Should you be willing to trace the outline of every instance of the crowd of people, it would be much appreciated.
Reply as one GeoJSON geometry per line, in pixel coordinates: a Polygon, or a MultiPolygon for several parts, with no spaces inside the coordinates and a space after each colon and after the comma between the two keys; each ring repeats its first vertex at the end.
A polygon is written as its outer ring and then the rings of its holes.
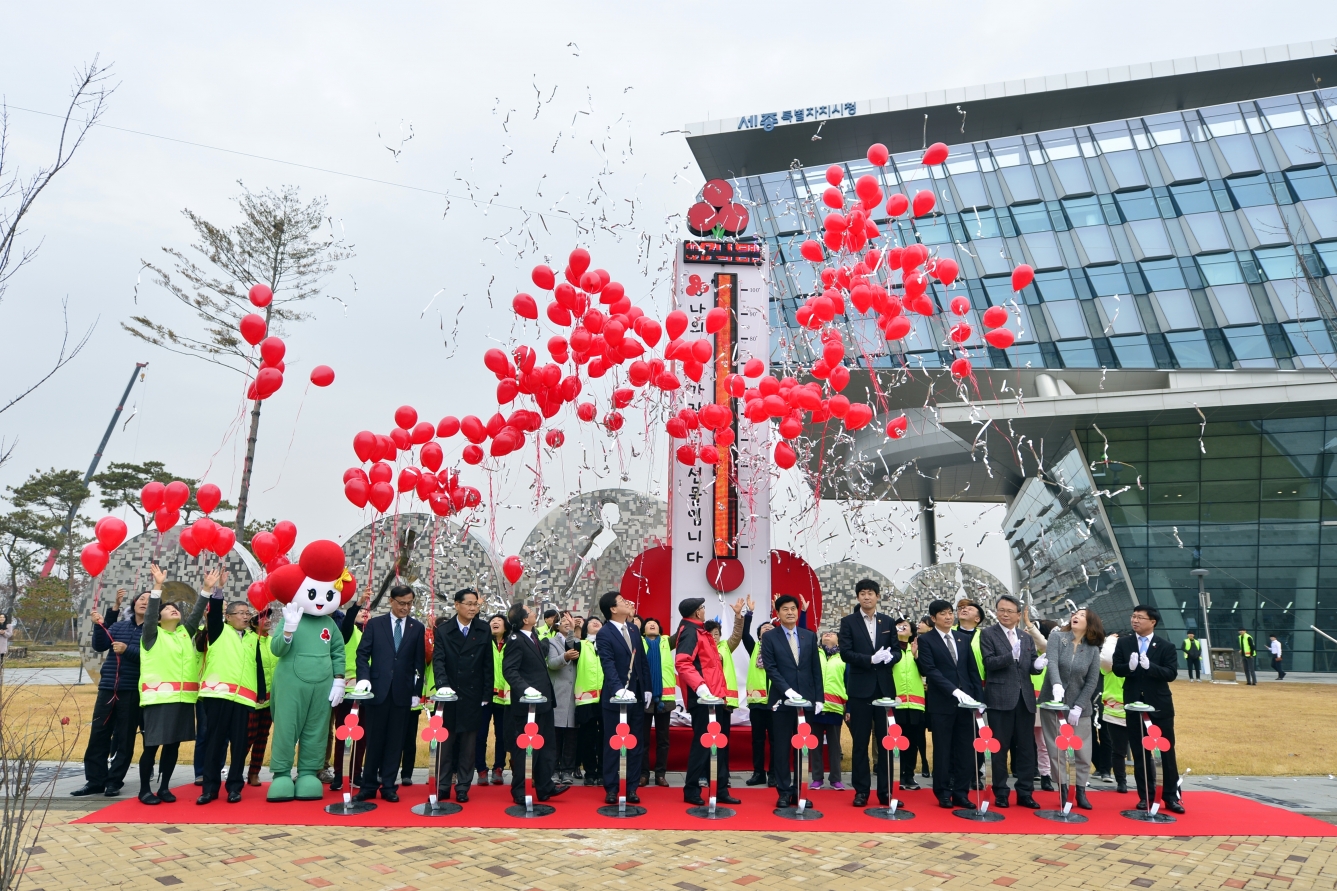
{"type": "MultiPolygon", "coordinates": [[[[910,746],[900,756],[899,784],[912,792],[927,778],[941,807],[972,807],[971,790],[984,794],[984,758],[972,746],[981,714],[1001,747],[992,756],[992,806],[1038,808],[1033,792],[1068,783],[1066,754],[1057,745],[1065,723],[1077,737],[1075,805],[1089,810],[1088,788],[1094,777],[1127,792],[1126,757],[1142,751],[1143,721],[1129,718],[1125,702],[1147,702],[1151,720],[1173,746],[1160,757],[1165,809],[1182,814],[1174,747],[1174,706],[1168,685],[1177,675],[1177,649],[1156,632],[1161,616],[1153,606],[1135,607],[1129,635],[1108,634],[1093,609],[1077,609],[1064,625],[1034,620],[1016,597],[1002,594],[990,612],[971,599],[933,601],[920,619],[881,613],[879,584],[867,579],[856,584],[857,609],[824,630],[810,628],[807,602],[781,594],[755,629],[752,598],[735,598],[729,637],[699,597],[682,601],[676,622],[637,614],[635,605],[613,590],[600,597],[593,616],[515,604],[505,613],[481,618],[482,600],[472,588],[455,592],[453,613],[428,628],[415,616],[415,590],[405,585],[389,589],[389,612],[374,617],[354,600],[336,619],[344,641],[344,683],[358,695],[334,706],[326,732],[304,734],[295,744],[326,752],[321,780],[334,790],[357,786],[356,798],[399,802],[399,786],[413,783],[422,711],[440,715],[449,735],[435,754],[436,796],[467,803],[473,785],[510,785],[513,799],[524,804],[528,762],[535,798],[547,802],[577,783],[603,787],[608,804],[619,800],[622,748],[613,741],[624,714],[637,743],[626,751],[626,801],[638,804],[641,786],[667,786],[673,716],[692,725],[682,800],[700,806],[707,775],[714,774],[717,802],[734,805],[726,746],[717,748],[715,766],[702,739],[713,716],[728,737],[734,710],[747,706],[753,768],[746,785],[774,787],[777,809],[795,804],[802,787],[844,790],[842,728],[849,728],[852,805],[891,804],[890,760],[881,744],[887,700],[895,700],[894,719],[910,746]],[[357,702],[366,734],[346,777],[344,742],[333,733],[357,702]],[[808,777],[795,776],[791,741],[803,719],[817,739],[808,777]],[[527,763],[521,743],[532,709],[543,744],[527,763]],[[734,659],[740,645],[746,652],[744,673],[734,659]]],[[[194,739],[197,803],[239,802],[246,786],[258,786],[271,730],[270,703],[286,694],[269,622],[243,601],[224,602],[222,571],[209,572],[194,603],[163,601],[164,573],[154,566],[154,588],[127,603],[118,591],[115,622],[94,611],[93,647],[108,653],[101,674],[79,795],[119,795],[142,732],[139,800],[148,806],[175,800],[171,786],[181,743],[194,739]]],[[[1155,800],[1155,761],[1132,757],[1139,810],[1155,800]]]]}

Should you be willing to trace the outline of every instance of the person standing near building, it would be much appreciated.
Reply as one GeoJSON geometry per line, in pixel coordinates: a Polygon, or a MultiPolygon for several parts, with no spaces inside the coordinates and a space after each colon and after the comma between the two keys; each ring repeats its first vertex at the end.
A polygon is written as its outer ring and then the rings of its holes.
{"type": "Polygon", "coordinates": [[[553,711],[555,699],[542,642],[538,639],[534,629],[537,619],[537,611],[515,602],[507,613],[507,623],[513,631],[507,637],[503,660],[503,676],[510,689],[511,702],[507,709],[506,736],[511,756],[512,781],[511,794],[514,804],[525,805],[525,764],[527,751],[519,746],[519,738],[529,719],[530,705],[522,700],[524,696],[543,696],[546,700],[533,706],[539,735],[544,739],[545,745],[534,749],[532,763],[534,793],[538,801],[543,802],[568,791],[570,785],[553,783],[556,759],[553,746],[546,744],[554,736],[553,711]]]}
{"type": "Polygon", "coordinates": [[[1168,640],[1155,634],[1161,616],[1156,606],[1139,605],[1133,610],[1130,620],[1133,633],[1119,638],[1112,657],[1112,672],[1124,680],[1123,694],[1126,702],[1142,702],[1153,706],[1155,712],[1138,714],[1129,729],[1129,743],[1133,753],[1135,779],[1139,798],[1137,810],[1147,810],[1156,790],[1155,765],[1152,761],[1148,775],[1143,738],[1147,721],[1156,726],[1164,739],[1171,743],[1171,749],[1162,753],[1163,797],[1166,809],[1177,814],[1185,813],[1178,793],[1179,777],[1175,739],[1173,698],[1169,686],[1178,676],[1176,655],[1168,640]]]}
{"type": "Polygon", "coordinates": [[[606,804],[618,804],[622,751],[610,745],[625,708],[627,726],[637,743],[626,752],[626,801],[637,805],[640,801],[637,791],[646,744],[644,716],[652,697],[640,631],[631,621],[636,607],[614,590],[600,596],[599,608],[606,621],[596,637],[595,646],[602,668],[603,682],[599,695],[601,711],[602,774],[606,804]],[[619,706],[613,698],[629,693],[635,700],[632,704],[619,706]]]}
{"type": "Polygon", "coordinates": [[[674,653],[658,619],[646,616],[643,620],[643,642],[652,695],[650,706],[647,710],[645,729],[647,737],[647,748],[640,783],[644,787],[650,784],[649,772],[653,769],[655,786],[668,787],[666,775],[668,764],[671,714],[675,706],[677,678],[674,663],[674,653]],[[648,736],[652,727],[655,734],[655,746],[653,764],[651,763],[648,736]]]}
{"type": "Polygon", "coordinates": [[[410,615],[414,602],[414,590],[404,584],[390,588],[390,612],[367,621],[357,652],[357,691],[374,693],[362,710],[367,742],[366,756],[356,800],[367,801],[379,794],[387,802],[399,802],[398,786],[405,726],[412,708],[421,698],[425,664],[425,626],[410,615]]]}
{"type": "Polygon", "coordinates": [[[770,684],[769,702],[773,711],[773,733],[771,757],[771,769],[775,776],[778,797],[776,810],[794,805],[795,782],[790,762],[794,752],[788,742],[798,730],[798,708],[785,703],[794,700],[808,700],[812,714],[821,714],[824,708],[824,692],[822,672],[817,657],[817,639],[814,633],[799,625],[799,601],[794,595],[783,594],[775,600],[775,611],[779,624],[775,634],[769,635],[762,641],[762,656],[770,684]]]}
{"type": "MultiPolygon", "coordinates": [[[[683,793],[684,802],[696,806],[705,805],[701,793],[701,782],[706,776],[711,752],[699,741],[709,725],[709,706],[699,703],[700,698],[707,695],[723,700],[726,695],[726,682],[719,646],[704,625],[705,601],[702,597],[685,598],[679,605],[681,620],[675,635],[674,658],[680,694],[692,721],[692,734],[683,793]]],[[[717,803],[736,804],[741,801],[730,794],[730,777],[728,765],[728,745],[717,749],[717,803]]],[[[730,723],[724,716],[725,709],[722,703],[715,708],[722,734],[727,738],[730,734],[730,723]]]]}
{"type": "Polygon", "coordinates": [[[1102,695],[1103,715],[1101,729],[1102,734],[1107,735],[1110,741],[1110,765],[1117,793],[1127,793],[1126,772],[1126,759],[1129,747],[1124,696],[1124,679],[1113,674],[1113,654],[1119,638],[1118,634],[1110,634],[1101,649],[1102,695]]]}
{"type": "Polygon", "coordinates": [[[934,745],[932,777],[934,794],[941,808],[973,808],[968,793],[975,764],[973,744],[974,709],[960,707],[964,703],[978,702],[984,693],[968,637],[952,629],[955,614],[949,601],[938,599],[929,604],[929,613],[934,629],[919,637],[919,665],[926,682],[926,711],[934,745]]]}
{"type": "Polygon", "coordinates": [[[134,600],[130,618],[114,622],[109,628],[98,610],[92,612],[92,648],[98,652],[110,652],[102,665],[92,716],[90,734],[84,757],[85,784],[69,794],[76,797],[104,794],[111,798],[119,794],[132,759],[140,718],[139,684],[141,636],[151,594],[145,592],[134,600]]]}
{"type": "Polygon", "coordinates": [[[825,773],[830,776],[832,790],[845,790],[842,780],[842,725],[847,720],[846,713],[847,696],[846,679],[849,669],[840,656],[837,632],[827,631],[821,635],[818,657],[823,677],[824,707],[822,712],[813,716],[809,722],[818,741],[818,747],[811,751],[810,765],[811,779],[809,789],[815,791],[821,789],[824,782],[823,759],[824,755],[827,767],[825,773]]]}
{"type": "Polygon", "coordinates": [[[453,778],[456,798],[461,804],[468,801],[476,755],[477,736],[484,719],[484,709],[490,702],[494,686],[492,649],[489,625],[478,618],[481,602],[476,591],[467,587],[454,594],[455,616],[437,622],[433,644],[433,683],[439,693],[455,693],[457,701],[440,703],[444,726],[450,733],[438,752],[437,792],[439,800],[449,800],[453,778]]]}
{"type": "Polygon", "coordinates": [[[505,644],[511,632],[507,617],[498,613],[488,619],[493,661],[493,691],[490,704],[485,710],[476,747],[476,768],[479,774],[478,785],[488,785],[487,768],[487,747],[488,725],[492,726],[493,744],[493,765],[491,775],[491,785],[504,785],[503,766],[511,744],[503,738],[507,708],[510,703],[510,689],[502,670],[505,644]]]}
{"type": "Polygon", "coordinates": [[[202,672],[199,695],[206,712],[207,746],[204,762],[205,780],[197,804],[208,804],[220,794],[222,763],[230,754],[231,766],[225,783],[228,803],[239,803],[243,789],[250,717],[261,700],[268,701],[259,635],[250,628],[251,608],[244,600],[227,604],[225,616],[222,588],[215,588],[209,600],[206,622],[208,649],[202,672]]]}
{"type": "Polygon", "coordinates": [[[989,726],[1002,747],[992,755],[995,807],[1009,807],[1008,758],[1011,754],[1018,806],[1037,809],[1039,805],[1033,798],[1036,752],[1033,730],[1036,708],[1032,677],[1043,673],[1047,664],[1046,657],[1037,655],[1032,639],[1018,628],[1021,616],[1021,602],[1009,594],[999,596],[995,609],[999,624],[982,629],[977,633],[983,661],[990,680],[983,690],[989,726]]]}
{"type": "Polygon", "coordinates": [[[1282,666],[1282,646],[1276,635],[1269,635],[1269,649],[1271,656],[1271,661],[1272,667],[1277,673],[1277,681],[1285,679],[1286,674],[1282,666]]]}
{"type": "Polygon", "coordinates": [[[597,786],[601,784],[603,735],[602,730],[602,710],[598,699],[604,682],[602,667],[595,644],[597,635],[603,624],[602,619],[589,615],[581,626],[581,638],[576,661],[574,689],[576,724],[578,729],[577,746],[577,760],[583,773],[584,786],[597,786]]]}
{"type": "MultiPolygon", "coordinates": [[[[1053,630],[1048,640],[1046,654],[1049,661],[1040,695],[1040,700],[1062,702],[1067,708],[1066,721],[1083,743],[1071,750],[1076,766],[1075,796],[1077,807],[1088,810],[1092,808],[1086,793],[1090,778],[1092,759],[1092,703],[1100,678],[1099,660],[1105,634],[1099,618],[1092,609],[1078,609],[1072,616],[1067,626],[1053,630]]],[[[1066,761],[1056,742],[1060,734],[1060,713],[1042,709],[1041,718],[1044,740],[1049,751],[1052,779],[1061,786],[1067,779],[1066,761]]]]}
{"type": "Polygon", "coordinates": [[[1201,643],[1196,638],[1194,632],[1188,631],[1182,645],[1183,651],[1186,661],[1189,681],[1201,680],[1201,643]]]}
{"type": "Polygon", "coordinates": [[[578,730],[576,724],[574,688],[576,668],[575,664],[579,654],[579,642],[573,635],[574,624],[570,613],[564,611],[559,617],[556,632],[544,641],[549,676],[554,690],[554,709],[553,713],[556,753],[556,782],[567,784],[572,782],[577,763],[578,730]]]}
{"type": "Polygon", "coordinates": [[[896,697],[902,704],[894,709],[896,723],[910,743],[910,747],[901,757],[900,780],[902,788],[908,791],[915,791],[921,788],[914,778],[916,761],[922,763],[924,774],[928,776],[929,768],[927,753],[924,682],[918,666],[918,645],[915,628],[909,618],[903,617],[896,621],[897,645],[902,657],[893,665],[896,697]]]}
{"type": "MultiPolygon", "coordinates": [[[[878,611],[880,587],[875,580],[863,579],[856,583],[856,597],[859,609],[841,619],[837,636],[840,655],[848,670],[847,684],[849,725],[852,749],[851,778],[855,793],[852,804],[856,809],[866,806],[871,790],[869,756],[870,738],[881,736],[873,732],[874,725],[885,719],[885,712],[871,705],[875,699],[896,697],[895,667],[903,657],[892,618],[878,611]]],[[[883,806],[889,805],[890,792],[885,759],[879,756],[872,768],[876,774],[878,801],[883,806]]]]}
{"type": "Polygon", "coordinates": [[[1256,658],[1256,645],[1253,637],[1246,629],[1240,628],[1238,636],[1238,643],[1243,662],[1246,685],[1256,685],[1257,681],[1255,664],[1256,658]]]}
{"type": "Polygon", "coordinates": [[[772,725],[773,713],[767,706],[769,695],[769,683],[762,659],[760,639],[774,627],[769,620],[758,625],[756,640],[751,633],[751,626],[754,616],[754,603],[749,596],[743,618],[743,645],[751,656],[745,682],[751,737],[753,773],[744,783],[748,786],[766,785],[773,787],[775,783],[774,777],[769,774],[769,766],[766,759],[768,738],[773,742],[772,725]]]}

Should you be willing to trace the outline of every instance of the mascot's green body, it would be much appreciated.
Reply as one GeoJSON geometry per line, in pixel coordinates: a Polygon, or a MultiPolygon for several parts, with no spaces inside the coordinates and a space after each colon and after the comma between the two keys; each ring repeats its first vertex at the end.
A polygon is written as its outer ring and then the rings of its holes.
{"type": "Polygon", "coordinates": [[[343,702],[345,658],[343,635],[331,614],[352,597],[356,588],[345,568],[343,550],[331,541],[316,541],[304,548],[299,563],[282,567],[266,579],[271,595],[284,604],[282,631],[270,634],[271,653],[278,658],[274,674],[272,705],[273,735],[270,764],[274,777],[267,794],[268,801],[319,800],[324,792],[317,774],[323,767],[332,708],[343,702]],[[298,749],[296,782],[292,779],[294,749],[298,749]]]}

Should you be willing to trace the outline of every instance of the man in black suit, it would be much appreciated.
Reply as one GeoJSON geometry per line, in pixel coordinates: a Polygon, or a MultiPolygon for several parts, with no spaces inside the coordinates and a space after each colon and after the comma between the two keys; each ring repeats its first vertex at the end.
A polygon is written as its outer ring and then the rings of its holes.
{"type": "Polygon", "coordinates": [[[918,665],[926,683],[926,714],[933,737],[933,790],[941,808],[972,808],[968,793],[976,762],[972,746],[974,735],[973,727],[974,710],[960,707],[963,702],[979,701],[983,694],[981,681],[969,642],[969,637],[952,630],[955,615],[951,603],[940,599],[929,603],[929,615],[934,628],[918,637],[918,665]]]}
{"type": "Polygon", "coordinates": [[[645,750],[644,713],[650,702],[650,684],[640,632],[631,619],[635,612],[635,605],[621,596],[618,591],[610,591],[601,596],[598,604],[606,622],[596,634],[595,646],[602,667],[603,681],[600,698],[604,742],[602,761],[606,804],[618,804],[620,751],[611,747],[610,740],[615,735],[621,712],[625,708],[630,733],[636,737],[636,745],[627,752],[627,802],[633,804],[641,802],[637,790],[645,750]],[[635,696],[635,702],[621,707],[612,702],[612,698],[624,690],[635,696]]]}
{"type": "Polygon", "coordinates": [[[1176,651],[1166,638],[1154,635],[1161,615],[1155,606],[1139,605],[1133,611],[1130,622],[1134,634],[1119,636],[1112,658],[1112,671],[1115,676],[1124,678],[1124,703],[1143,702],[1156,708],[1152,713],[1128,713],[1128,727],[1139,800],[1136,809],[1147,810],[1155,795],[1156,779],[1153,761],[1150,776],[1146,775],[1146,750],[1142,743],[1147,720],[1159,728],[1162,736],[1170,742],[1171,749],[1162,753],[1163,781],[1162,795],[1166,810],[1180,814],[1185,813],[1178,792],[1179,776],[1176,759],[1173,698],[1168,684],[1176,679],[1178,672],[1176,651]]]}
{"type": "MultiPolygon", "coordinates": [[[[847,713],[853,748],[852,763],[852,780],[855,792],[852,806],[862,808],[867,804],[870,791],[869,744],[874,724],[885,716],[884,710],[874,708],[871,703],[876,699],[896,696],[892,669],[902,656],[892,619],[877,611],[880,587],[876,581],[865,579],[856,583],[856,595],[859,605],[858,611],[841,619],[838,635],[839,652],[846,668],[847,713]]],[[[884,806],[889,805],[890,795],[885,757],[877,757],[875,764],[878,800],[884,806]]]]}
{"type": "Polygon", "coordinates": [[[778,796],[776,809],[794,805],[794,780],[790,762],[793,752],[790,742],[798,727],[798,710],[785,704],[787,699],[803,699],[812,703],[812,712],[819,715],[824,707],[824,689],[821,666],[817,656],[818,642],[814,633],[798,626],[799,604],[795,597],[785,594],[775,600],[775,611],[779,624],[761,640],[762,658],[770,685],[768,703],[774,712],[771,760],[778,796]]]}
{"type": "Polygon", "coordinates": [[[425,665],[425,627],[410,615],[415,594],[410,586],[398,585],[390,589],[390,612],[367,621],[357,652],[357,690],[375,694],[362,709],[362,726],[366,728],[367,748],[357,800],[364,801],[375,797],[379,788],[382,798],[389,802],[398,802],[397,785],[407,723],[412,709],[420,701],[425,665]]]}
{"type": "Polygon", "coordinates": [[[443,723],[449,734],[439,751],[438,797],[442,800],[450,799],[452,774],[454,776],[456,799],[462,803],[467,802],[473,774],[477,733],[484,720],[483,709],[492,701],[494,665],[489,625],[477,618],[481,603],[476,592],[468,588],[455,592],[454,599],[456,614],[451,618],[443,618],[435,627],[433,664],[435,685],[444,692],[454,691],[457,702],[441,704],[443,723]]]}
{"type": "Polygon", "coordinates": [[[533,774],[535,794],[538,801],[545,801],[568,790],[569,785],[554,783],[553,776],[557,749],[553,715],[555,696],[548,670],[543,642],[539,640],[534,630],[538,612],[516,602],[511,607],[506,617],[513,630],[508,637],[504,650],[502,671],[511,691],[511,705],[507,708],[506,723],[507,744],[511,752],[512,774],[512,797],[516,804],[524,806],[525,786],[525,751],[517,742],[528,720],[530,706],[521,701],[524,695],[543,695],[547,700],[536,707],[535,722],[545,744],[533,752],[533,774]]]}
{"type": "Polygon", "coordinates": [[[1007,593],[999,597],[995,610],[999,623],[979,629],[981,654],[988,680],[983,690],[989,725],[1001,747],[993,756],[993,788],[996,808],[1009,807],[1008,758],[1010,751],[1019,807],[1038,809],[1039,805],[1033,798],[1034,776],[1037,771],[1037,753],[1034,733],[1036,700],[1032,676],[1042,672],[1047,663],[1044,657],[1037,656],[1033,640],[1018,627],[1021,614],[1020,601],[1007,593]]]}

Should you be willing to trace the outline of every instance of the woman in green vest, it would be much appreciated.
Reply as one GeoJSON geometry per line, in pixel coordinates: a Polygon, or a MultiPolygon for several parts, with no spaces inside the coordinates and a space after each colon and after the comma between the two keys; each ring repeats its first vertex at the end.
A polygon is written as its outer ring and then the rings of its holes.
{"type": "Polygon", "coordinates": [[[206,716],[205,725],[204,784],[196,804],[207,804],[218,797],[222,781],[221,770],[230,749],[232,762],[226,783],[228,801],[233,804],[241,800],[247,751],[247,731],[250,715],[261,698],[269,699],[264,687],[264,675],[258,635],[249,627],[252,610],[246,601],[238,601],[225,605],[221,590],[215,590],[209,600],[206,623],[207,648],[201,671],[199,699],[206,716]]]}
{"type": "MultiPolygon", "coordinates": [[[[199,687],[199,657],[193,639],[203,614],[206,598],[198,597],[193,609],[183,622],[183,604],[162,601],[162,587],[167,575],[156,565],[150,565],[155,587],[150,593],[140,645],[140,703],[144,739],[142,756],[139,764],[141,784],[138,800],[147,805],[176,801],[176,797],[170,790],[170,780],[176,764],[180,743],[195,738],[195,708],[199,687]],[[151,790],[151,779],[160,748],[163,754],[158,764],[160,787],[156,795],[151,790]]],[[[221,570],[211,570],[204,579],[206,591],[216,589],[223,577],[221,570]]]]}
{"type": "Polygon", "coordinates": [[[502,614],[494,614],[488,621],[493,645],[494,669],[494,689],[491,701],[483,710],[483,717],[476,742],[476,768],[479,774],[477,785],[487,785],[487,745],[488,727],[492,725],[494,742],[493,764],[491,785],[502,785],[504,759],[507,748],[503,735],[505,708],[510,702],[510,689],[502,675],[502,663],[506,638],[510,632],[509,624],[502,614]]]}
{"type": "Polygon", "coordinates": [[[762,622],[757,629],[757,637],[753,639],[750,628],[754,615],[754,602],[749,595],[743,615],[743,645],[751,656],[745,682],[745,694],[749,712],[749,722],[751,727],[753,772],[746,782],[748,786],[764,785],[773,786],[775,782],[774,778],[768,775],[767,740],[771,736],[772,714],[767,705],[769,693],[769,680],[761,659],[760,638],[772,629],[771,622],[762,622]]]}
{"type": "Polygon", "coordinates": [[[843,791],[845,787],[841,778],[842,757],[841,730],[845,718],[846,692],[845,680],[846,666],[839,652],[837,633],[828,631],[821,635],[818,657],[823,679],[824,705],[822,713],[812,716],[810,723],[820,745],[811,752],[811,775],[810,790],[821,789],[824,781],[823,760],[825,754],[832,790],[843,791]]]}
{"type": "MultiPolygon", "coordinates": [[[[646,617],[643,621],[642,640],[646,653],[652,692],[652,699],[645,726],[647,737],[653,725],[655,736],[654,763],[655,785],[665,787],[669,785],[666,776],[669,751],[670,718],[676,702],[676,686],[677,682],[673,651],[658,619],[646,617]]],[[[649,740],[646,739],[647,755],[644,760],[641,785],[649,785],[650,758],[649,754],[649,740]]]]}
{"type": "Polygon", "coordinates": [[[929,772],[926,743],[925,691],[917,660],[918,653],[917,634],[909,618],[901,617],[896,624],[898,643],[903,655],[893,666],[893,676],[897,698],[904,704],[894,709],[894,716],[903,736],[909,740],[911,747],[900,755],[900,782],[903,789],[913,791],[921,788],[915,780],[915,763],[921,760],[926,777],[929,772]]]}
{"type": "MultiPolygon", "coordinates": [[[[370,616],[370,610],[350,603],[341,625],[341,632],[345,642],[345,678],[356,678],[356,657],[364,627],[370,616]]],[[[333,778],[329,788],[333,791],[341,791],[343,783],[345,756],[345,741],[336,737],[333,746],[332,760],[333,778]]],[[[331,720],[332,732],[340,726],[351,711],[354,700],[346,699],[332,709],[331,720]]],[[[357,781],[361,774],[363,757],[367,746],[355,746],[351,785],[359,785],[357,781]]]]}
{"type": "Polygon", "coordinates": [[[602,784],[602,752],[603,740],[601,710],[599,698],[603,683],[602,665],[595,647],[595,638],[602,625],[602,618],[595,616],[588,616],[580,632],[581,643],[579,656],[576,662],[576,675],[574,684],[576,719],[578,729],[577,760],[583,772],[585,786],[597,786],[602,784]]]}
{"type": "Polygon", "coordinates": [[[1128,793],[1125,762],[1129,747],[1123,689],[1125,679],[1114,675],[1112,671],[1112,658],[1118,635],[1110,634],[1103,645],[1100,659],[1102,682],[1101,694],[1103,710],[1102,731],[1109,734],[1111,745],[1111,766],[1117,792],[1128,793]]]}

